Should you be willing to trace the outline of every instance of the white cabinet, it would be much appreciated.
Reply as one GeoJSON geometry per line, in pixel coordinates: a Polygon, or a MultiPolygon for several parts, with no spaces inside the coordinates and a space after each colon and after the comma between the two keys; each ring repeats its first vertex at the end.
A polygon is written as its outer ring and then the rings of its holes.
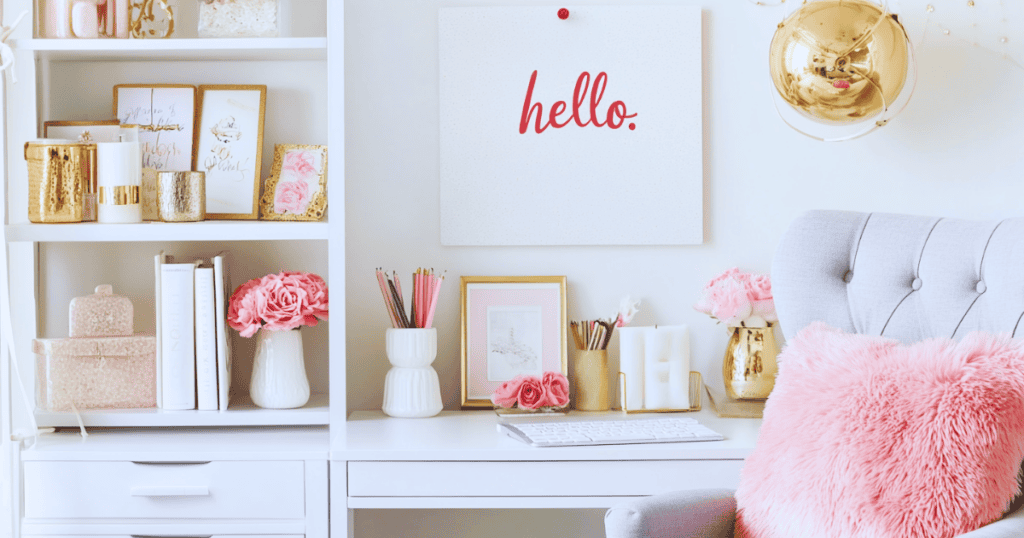
{"type": "MultiPolygon", "coordinates": [[[[179,37],[160,40],[63,40],[34,38],[32,22],[26,20],[9,41],[15,51],[18,82],[5,84],[4,107],[6,166],[3,177],[3,223],[9,258],[13,337],[21,380],[31,399],[37,376],[29,345],[34,337],[66,337],[68,302],[105,282],[134,301],[136,332],[154,331],[153,256],[160,250],[185,258],[230,251],[229,277],[233,286],[281,270],[312,271],[325,277],[334,300],[331,321],[302,331],[312,397],[303,409],[269,410],[255,407],[247,396],[255,339],[242,339],[232,330],[234,354],[233,397],[228,411],[92,410],[80,414],[86,428],[133,428],[96,432],[83,442],[67,433],[44,435],[37,447],[22,449],[7,440],[12,433],[30,429],[29,413],[41,427],[78,428],[76,415],[25,409],[8,356],[0,357],[0,433],[3,437],[2,484],[13,484],[10,505],[0,505],[0,536],[6,519],[21,535],[114,536],[176,533],[194,535],[326,536],[329,438],[345,428],[345,351],[343,2],[338,0],[287,0],[292,10],[287,37],[250,39],[195,39],[196,0],[180,0],[179,37]],[[261,179],[269,176],[275,143],[328,145],[328,216],[321,222],[210,221],[191,223],[96,224],[33,224],[27,217],[27,170],[22,151],[25,141],[39,138],[46,120],[96,120],[112,118],[113,85],[126,83],[225,84],[260,84],[268,86],[261,179]],[[140,435],[167,449],[156,462],[130,459],[140,435]],[[187,512],[207,525],[185,524],[158,529],[136,528],[147,520],[171,521],[187,512]],[[59,439],[59,457],[41,450],[47,437],[59,439]],[[204,460],[200,454],[214,440],[219,449],[204,460]],[[173,468],[165,462],[210,462],[173,468]],[[88,499],[75,512],[71,498],[88,499]],[[293,439],[285,446],[276,443],[279,438],[293,439]],[[177,487],[180,495],[160,495],[177,487]],[[52,521],[68,523],[55,529],[52,521]]],[[[4,22],[9,24],[21,10],[35,12],[32,0],[6,0],[4,22]]]]}

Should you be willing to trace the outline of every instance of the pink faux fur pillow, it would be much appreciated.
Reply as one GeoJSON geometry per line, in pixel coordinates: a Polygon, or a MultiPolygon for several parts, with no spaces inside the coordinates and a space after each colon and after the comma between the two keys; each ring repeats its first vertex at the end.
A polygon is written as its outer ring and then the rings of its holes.
{"type": "Polygon", "coordinates": [[[763,424],[754,453],[746,460],[737,494],[736,538],[946,538],[968,532],[999,518],[1018,490],[1016,478],[1024,452],[1024,344],[1007,337],[974,332],[959,342],[939,338],[910,345],[879,337],[847,334],[818,322],[802,330],[779,357],[780,372],[773,392],[766,405],[763,424]]]}

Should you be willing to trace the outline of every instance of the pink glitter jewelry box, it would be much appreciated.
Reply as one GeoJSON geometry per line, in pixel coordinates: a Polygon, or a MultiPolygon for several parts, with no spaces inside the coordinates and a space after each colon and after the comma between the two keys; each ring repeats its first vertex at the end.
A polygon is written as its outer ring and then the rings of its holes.
{"type": "Polygon", "coordinates": [[[36,356],[36,396],[38,408],[50,411],[70,411],[73,404],[76,409],[112,408],[150,408],[156,406],[156,340],[154,336],[132,334],[133,322],[132,302],[124,297],[113,295],[111,285],[101,285],[96,288],[96,294],[73,299],[70,308],[70,338],[34,339],[32,349],[36,356]]]}

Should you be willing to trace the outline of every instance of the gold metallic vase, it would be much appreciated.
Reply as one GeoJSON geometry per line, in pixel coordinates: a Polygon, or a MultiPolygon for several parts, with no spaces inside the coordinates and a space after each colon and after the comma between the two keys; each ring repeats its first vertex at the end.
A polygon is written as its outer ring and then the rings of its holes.
{"type": "Polygon", "coordinates": [[[770,323],[768,327],[762,328],[732,327],[732,335],[727,345],[723,363],[723,377],[728,397],[735,399],[758,400],[767,399],[774,387],[777,370],[777,361],[778,349],[774,336],[773,327],[770,323]]]}
{"type": "Polygon", "coordinates": [[[607,350],[578,350],[574,362],[574,375],[575,409],[583,411],[608,411],[611,406],[609,391],[608,364],[607,350]]]}
{"type": "Polygon", "coordinates": [[[25,147],[25,158],[28,165],[29,199],[28,217],[32,223],[58,223],[79,222],[83,221],[83,206],[85,192],[94,180],[94,166],[96,155],[96,146],[92,144],[26,142],[25,147]]]}
{"type": "Polygon", "coordinates": [[[206,217],[205,172],[157,172],[157,207],[159,220],[166,222],[183,222],[202,221],[206,217]]]}

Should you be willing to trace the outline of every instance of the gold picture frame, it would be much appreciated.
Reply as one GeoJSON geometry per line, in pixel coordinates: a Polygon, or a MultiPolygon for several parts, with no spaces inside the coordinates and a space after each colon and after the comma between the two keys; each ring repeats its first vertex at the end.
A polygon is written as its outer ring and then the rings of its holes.
{"type": "Polygon", "coordinates": [[[463,409],[494,408],[489,396],[502,382],[519,374],[539,375],[544,371],[558,370],[566,376],[568,351],[566,293],[566,276],[462,276],[461,282],[461,405],[463,409]],[[537,364],[530,363],[531,355],[537,359],[537,364]]]}
{"type": "Polygon", "coordinates": [[[271,176],[266,180],[260,204],[260,218],[264,220],[299,221],[318,221],[323,218],[327,202],[326,190],[327,186],[327,146],[317,145],[277,144],[274,149],[274,158],[271,176]]]}
{"type": "Polygon", "coordinates": [[[65,139],[70,139],[85,143],[98,142],[117,142],[116,134],[120,134],[120,121],[116,120],[78,120],[44,121],[43,138],[52,138],[65,139]],[[94,137],[88,129],[97,127],[108,136],[94,137]]]}
{"type": "Polygon", "coordinates": [[[194,144],[192,169],[206,173],[206,219],[211,220],[224,219],[255,220],[258,216],[267,85],[199,85],[198,90],[197,123],[198,127],[194,144]]]}

